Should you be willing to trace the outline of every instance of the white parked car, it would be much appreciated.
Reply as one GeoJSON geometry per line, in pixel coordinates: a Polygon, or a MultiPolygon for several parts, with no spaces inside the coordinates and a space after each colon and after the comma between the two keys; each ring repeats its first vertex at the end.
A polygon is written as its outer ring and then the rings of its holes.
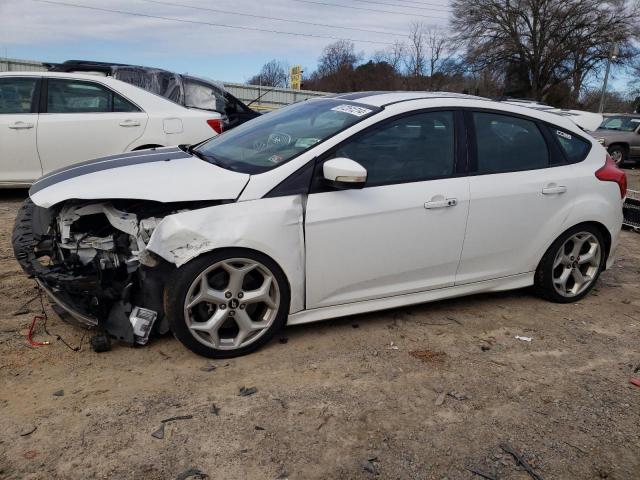
{"type": "Polygon", "coordinates": [[[110,77],[103,77],[84,74],[41,72],[1,72],[0,80],[0,187],[25,187],[44,174],[88,159],[148,148],[198,143],[220,133],[222,124],[220,113],[187,109],[164,98],[110,77]]]}
{"type": "Polygon", "coordinates": [[[627,179],[599,144],[565,117],[484,99],[445,93],[364,93],[340,95],[296,104],[254,120],[194,148],[168,149],[151,155],[101,160],[54,173],[36,182],[15,224],[14,250],[25,271],[34,276],[54,300],[75,317],[130,343],[146,343],[151,328],[161,333],[171,330],[190,350],[212,358],[246,354],[267,342],[280,327],[470,294],[534,286],[539,295],[556,302],[574,302],[588,294],[603,269],[612,264],[620,230],[627,179]]]}

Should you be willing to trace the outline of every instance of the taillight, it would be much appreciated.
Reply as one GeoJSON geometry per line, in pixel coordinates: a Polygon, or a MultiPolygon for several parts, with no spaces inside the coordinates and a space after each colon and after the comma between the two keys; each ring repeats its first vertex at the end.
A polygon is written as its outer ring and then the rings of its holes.
{"type": "Polygon", "coordinates": [[[223,125],[222,120],[218,119],[209,119],[208,121],[207,119],[207,124],[216,132],[220,135],[223,131],[223,125]]]}
{"type": "Polygon", "coordinates": [[[607,154],[605,165],[595,172],[595,176],[602,181],[609,181],[616,182],[619,186],[621,197],[622,198],[626,197],[627,187],[627,180],[625,172],[618,168],[611,156],[607,154]]]}

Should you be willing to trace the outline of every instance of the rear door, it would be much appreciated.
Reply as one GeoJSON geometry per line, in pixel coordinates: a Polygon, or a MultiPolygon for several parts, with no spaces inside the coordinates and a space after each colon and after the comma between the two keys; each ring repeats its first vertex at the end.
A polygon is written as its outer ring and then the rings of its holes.
{"type": "MultiPolygon", "coordinates": [[[[558,133],[531,119],[488,111],[466,112],[467,125],[472,132],[470,148],[472,152],[469,178],[470,204],[466,235],[460,264],[456,278],[456,285],[504,277],[534,271],[539,261],[540,249],[545,249],[556,238],[571,210],[578,190],[578,178],[572,165],[567,165],[558,143],[552,136],[558,133]]],[[[556,130],[563,135],[571,138],[571,133],[556,130]]]]}
{"type": "Polygon", "coordinates": [[[147,115],[130,101],[98,82],[84,80],[57,78],[45,78],[44,87],[45,100],[42,105],[40,119],[38,126],[38,149],[44,173],[82,161],[109,155],[125,152],[131,144],[143,134],[147,123],[147,115]]]}
{"type": "Polygon", "coordinates": [[[40,78],[31,76],[20,77],[14,76],[0,77],[0,183],[12,183],[19,184],[30,183],[42,175],[42,170],[37,150],[36,137],[38,118],[37,110],[40,78]]]}

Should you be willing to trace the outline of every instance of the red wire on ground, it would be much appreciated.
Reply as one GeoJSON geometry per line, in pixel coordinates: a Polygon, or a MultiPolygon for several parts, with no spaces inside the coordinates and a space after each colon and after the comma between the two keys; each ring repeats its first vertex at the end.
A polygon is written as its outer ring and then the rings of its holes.
{"type": "Polygon", "coordinates": [[[35,325],[38,319],[39,320],[44,320],[44,317],[40,315],[35,315],[32,322],[27,335],[27,340],[29,341],[30,345],[35,347],[48,345],[51,343],[47,341],[42,342],[36,341],[34,341],[32,337],[35,325]]]}

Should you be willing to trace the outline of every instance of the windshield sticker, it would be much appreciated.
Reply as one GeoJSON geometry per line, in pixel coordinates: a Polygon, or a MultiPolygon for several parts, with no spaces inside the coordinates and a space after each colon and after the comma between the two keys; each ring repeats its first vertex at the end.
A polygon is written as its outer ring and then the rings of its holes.
{"type": "Polygon", "coordinates": [[[630,122],[635,123],[640,123],[640,119],[634,119],[636,118],[632,119],[631,118],[630,122]]]}
{"type": "Polygon", "coordinates": [[[571,140],[572,138],[573,137],[569,134],[562,131],[557,130],[556,132],[558,136],[559,136],[568,140],[571,140]]]}
{"type": "Polygon", "coordinates": [[[297,139],[294,146],[298,148],[308,148],[314,145],[319,142],[320,142],[320,139],[316,138],[301,138],[297,139]]]}
{"type": "Polygon", "coordinates": [[[330,110],[337,111],[350,114],[359,117],[369,114],[373,110],[366,108],[347,104],[343,104],[335,107],[330,110]]]}

